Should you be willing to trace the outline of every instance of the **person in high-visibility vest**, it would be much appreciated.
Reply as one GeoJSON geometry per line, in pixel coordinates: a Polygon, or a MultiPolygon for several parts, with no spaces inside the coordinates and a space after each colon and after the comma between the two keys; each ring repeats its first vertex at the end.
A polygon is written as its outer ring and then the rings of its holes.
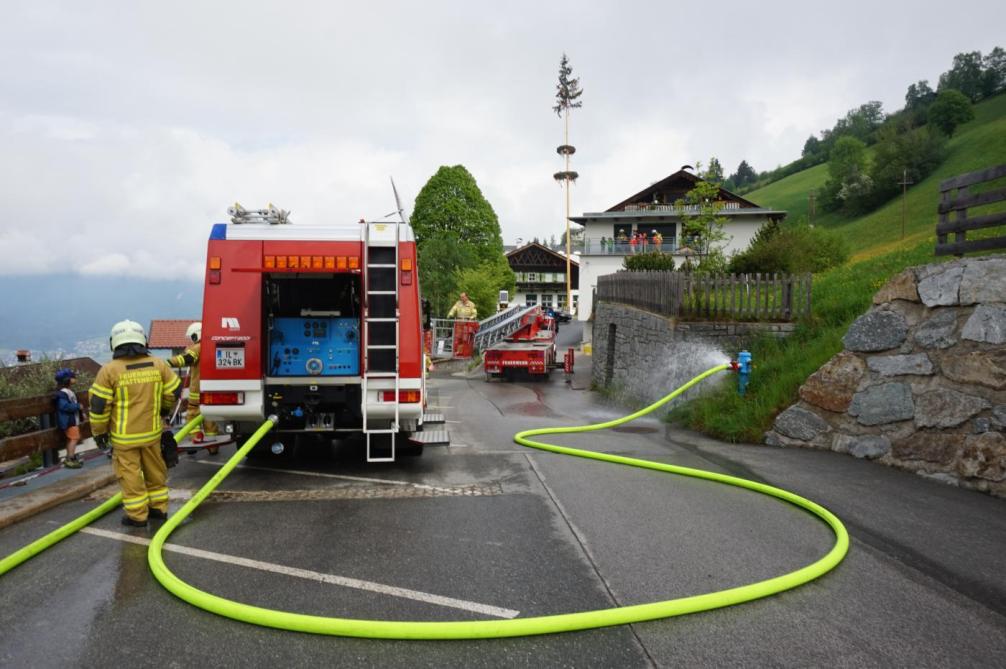
{"type": "Polygon", "coordinates": [[[90,390],[90,418],[92,434],[99,447],[104,448],[111,444],[113,469],[120,485],[125,513],[121,524],[138,527],[146,526],[149,518],[166,519],[168,514],[167,469],[161,451],[163,419],[171,410],[180,394],[181,381],[165,362],[149,354],[145,331],[139,323],[125,319],[113,326],[109,340],[114,359],[101,367],[90,390]]]}
{"type": "MultiPolygon", "coordinates": [[[[168,364],[176,368],[189,367],[189,384],[188,405],[186,413],[187,422],[200,415],[200,372],[199,363],[201,351],[201,322],[194,322],[187,328],[186,337],[193,342],[184,352],[169,359],[168,364]]],[[[205,437],[216,437],[219,433],[217,424],[211,421],[204,420],[201,430],[194,435],[193,441],[198,443],[205,437]]]]}
{"type": "Polygon", "coordinates": [[[466,292],[461,292],[459,300],[455,303],[447,314],[447,318],[452,318],[456,315],[459,319],[470,320],[475,320],[477,316],[477,307],[469,298],[466,292]]]}

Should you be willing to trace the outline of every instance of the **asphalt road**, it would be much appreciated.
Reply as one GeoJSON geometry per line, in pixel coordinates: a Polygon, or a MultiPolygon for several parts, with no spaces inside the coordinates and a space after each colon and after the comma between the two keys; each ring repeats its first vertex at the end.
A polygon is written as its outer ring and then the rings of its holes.
{"type": "MultiPolygon", "coordinates": [[[[170,552],[165,559],[181,578],[200,588],[247,603],[321,615],[400,620],[464,620],[559,613],[654,601],[731,587],[791,571],[826,553],[832,541],[829,529],[809,515],[780,501],[716,484],[533,451],[510,441],[519,428],[597,421],[625,413],[589,392],[582,374],[570,385],[557,375],[549,382],[506,383],[451,377],[431,381],[431,404],[446,413],[454,443],[390,465],[365,464],[360,443],[344,443],[327,452],[245,462],[172,538],[173,544],[205,553],[170,552]]],[[[114,513],[0,579],[0,666],[130,666],[622,666],[1003,666],[1006,662],[1006,502],[835,454],[722,444],[684,432],[669,434],[653,419],[606,432],[569,436],[556,442],[737,474],[792,489],[828,506],[847,522],[853,539],[849,556],[836,570],[810,585],[768,599],[693,616],[594,631],[517,639],[462,642],[405,642],[315,637],[240,624],[193,608],[164,591],[148,572],[143,541],[153,532],[123,529],[114,513]]],[[[94,499],[65,505],[0,532],[2,556],[95,505],[94,499]]],[[[176,506],[212,474],[231,449],[218,456],[184,460],[171,474],[176,506]]],[[[579,325],[562,326],[561,340],[575,339],[579,325]]]]}

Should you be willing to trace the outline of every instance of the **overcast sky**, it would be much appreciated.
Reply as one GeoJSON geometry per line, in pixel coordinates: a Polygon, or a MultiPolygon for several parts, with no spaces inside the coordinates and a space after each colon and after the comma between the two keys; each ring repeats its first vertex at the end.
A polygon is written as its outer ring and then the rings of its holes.
{"type": "Polygon", "coordinates": [[[0,275],[63,271],[157,277],[200,278],[209,224],[224,220],[226,206],[235,201],[252,208],[271,202],[290,210],[297,225],[381,218],[395,208],[387,177],[394,176],[408,212],[419,189],[440,165],[463,164],[470,170],[499,216],[505,243],[563,232],[562,192],[550,176],[562,166],[554,147],[562,142],[562,123],[551,110],[559,58],[566,51],[586,93],[570,124],[575,168],[582,175],[573,192],[573,212],[602,210],[682,166],[715,154],[729,174],[743,158],[762,171],[798,157],[804,141],[856,105],[877,98],[889,112],[901,106],[907,85],[922,78],[934,84],[957,52],[1006,46],[1006,2],[960,0],[946,16],[922,3],[854,2],[546,2],[217,2],[4,2],[4,34],[0,54],[0,275]]]}

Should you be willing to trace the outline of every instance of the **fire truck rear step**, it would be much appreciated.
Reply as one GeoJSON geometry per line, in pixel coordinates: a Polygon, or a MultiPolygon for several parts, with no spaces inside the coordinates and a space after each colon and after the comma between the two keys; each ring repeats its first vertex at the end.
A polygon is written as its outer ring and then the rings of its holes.
{"type": "Polygon", "coordinates": [[[411,434],[408,438],[409,441],[426,445],[450,445],[450,435],[448,430],[436,430],[434,431],[424,431],[411,434]]]}
{"type": "Polygon", "coordinates": [[[445,419],[444,414],[440,413],[423,413],[423,424],[442,424],[446,422],[445,419]]]}

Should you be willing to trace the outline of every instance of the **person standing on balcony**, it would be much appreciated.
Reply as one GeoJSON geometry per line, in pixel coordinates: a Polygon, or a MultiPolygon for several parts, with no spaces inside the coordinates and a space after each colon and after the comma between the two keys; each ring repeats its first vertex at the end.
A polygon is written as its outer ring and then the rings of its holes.
{"type": "Polygon", "coordinates": [[[603,235],[600,239],[600,246],[601,252],[602,254],[606,252],[607,244],[607,240],[603,235]]]}
{"type": "Polygon", "coordinates": [[[661,234],[657,230],[653,230],[651,234],[652,242],[657,251],[662,251],[663,238],[661,234]]]}
{"type": "Polygon", "coordinates": [[[617,234],[617,250],[621,252],[624,251],[625,245],[628,239],[624,230],[620,230],[617,234]]]}
{"type": "Polygon", "coordinates": [[[634,231],[629,241],[630,251],[631,255],[637,253],[638,243],[638,233],[634,231]]]}
{"type": "Polygon", "coordinates": [[[646,253],[647,249],[648,239],[645,231],[639,231],[639,253],[646,253]]]}

